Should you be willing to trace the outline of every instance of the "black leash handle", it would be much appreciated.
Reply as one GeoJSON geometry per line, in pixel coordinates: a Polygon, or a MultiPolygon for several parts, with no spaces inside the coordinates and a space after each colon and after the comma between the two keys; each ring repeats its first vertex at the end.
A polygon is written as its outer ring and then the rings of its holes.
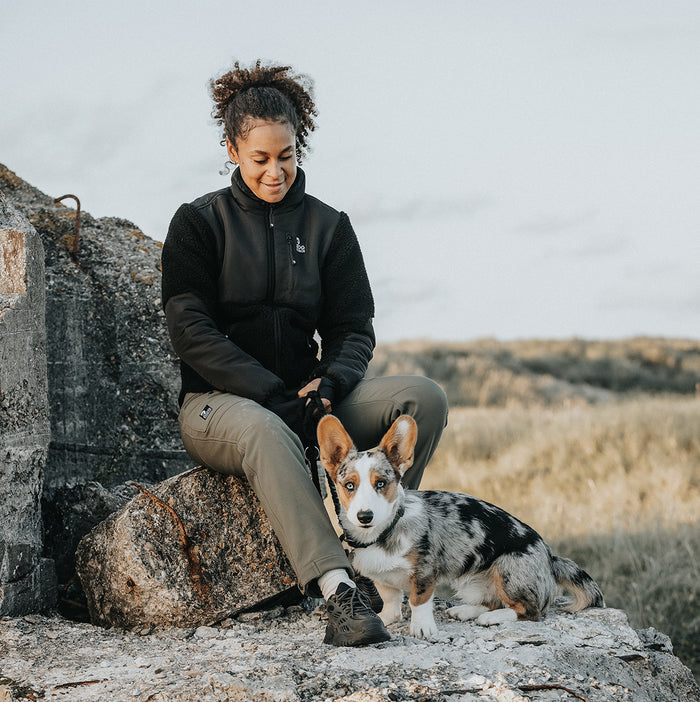
{"type": "Polygon", "coordinates": [[[307,439],[304,454],[306,463],[310,470],[313,483],[320,496],[323,494],[318,473],[318,460],[320,456],[316,431],[318,423],[325,413],[325,408],[321,397],[317,390],[312,390],[305,396],[308,400],[304,416],[304,425],[303,429],[307,439]]]}
{"type": "Polygon", "coordinates": [[[318,493],[322,496],[322,492],[318,472],[318,459],[320,455],[318,447],[313,445],[304,448],[304,455],[306,463],[311,473],[312,481],[318,493]]]}
{"type": "MultiPolygon", "coordinates": [[[[309,445],[304,450],[305,461],[310,470],[313,483],[320,496],[323,496],[318,473],[318,462],[320,455],[316,431],[317,424],[326,413],[325,407],[319,392],[315,390],[306,394],[310,401],[305,413],[304,430],[308,438],[309,445]]],[[[324,472],[336,515],[340,516],[340,505],[335,485],[324,469],[324,472]]]]}

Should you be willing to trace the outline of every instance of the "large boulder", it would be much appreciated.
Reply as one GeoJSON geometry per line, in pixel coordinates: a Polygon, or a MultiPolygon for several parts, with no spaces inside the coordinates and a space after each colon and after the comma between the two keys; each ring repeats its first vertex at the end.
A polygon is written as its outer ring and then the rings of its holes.
{"type": "Polygon", "coordinates": [[[210,625],[292,589],[296,578],[254,493],[246,481],[202,468],[196,468],[151,487],[138,486],[140,493],[123,508],[98,525],[80,542],[76,555],[76,567],[86,595],[92,623],[106,626],[189,626],[210,625]]]}

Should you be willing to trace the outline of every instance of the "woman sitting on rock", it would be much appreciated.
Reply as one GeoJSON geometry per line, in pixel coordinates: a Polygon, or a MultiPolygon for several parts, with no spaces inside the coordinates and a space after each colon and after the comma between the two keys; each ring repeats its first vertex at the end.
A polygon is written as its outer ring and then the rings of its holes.
{"type": "Polygon", "coordinates": [[[251,69],[238,66],[211,83],[211,91],[230,160],[237,165],[229,186],[182,205],[173,217],[163,249],[163,302],[172,343],[181,361],[180,425],[184,446],[193,459],[214,470],[246,478],[257,495],[294,570],[303,593],[326,598],[329,620],[324,641],[336,645],[364,645],[389,639],[389,633],[371,607],[381,610],[381,600],[374,602],[354,582],[352,569],[305,464],[305,448],[314,442],[314,426],[321,412],[332,412],[342,421],[360,450],[376,445],[398,415],[412,414],[419,426],[415,460],[404,481],[409,488],[417,488],[447,420],[445,393],[432,381],[418,376],[363,379],[376,342],[372,326],[374,303],[359,245],[347,215],[307,194],[304,172],[299,167],[316,114],[309,81],[284,66],[264,66],[258,61],[251,69]]]}

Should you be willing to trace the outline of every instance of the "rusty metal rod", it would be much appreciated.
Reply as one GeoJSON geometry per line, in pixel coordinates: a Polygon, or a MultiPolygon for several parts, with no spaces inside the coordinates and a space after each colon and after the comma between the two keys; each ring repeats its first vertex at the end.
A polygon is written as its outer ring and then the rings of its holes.
{"type": "Polygon", "coordinates": [[[78,197],[72,194],[67,194],[54,199],[55,204],[61,202],[65,199],[70,198],[74,200],[77,204],[75,226],[75,232],[73,245],[71,253],[75,256],[78,252],[79,246],[80,224],[80,219],[81,205],[78,197]]]}
{"type": "Polygon", "coordinates": [[[129,481],[129,484],[135,487],[150,499],[170,513],[177,525],[180,533],[180,539],[185,549],[189,550],[190,545],[184,525],[181,519],[175,510],[169,505],[141,485],[133,481],[129,481]]]}

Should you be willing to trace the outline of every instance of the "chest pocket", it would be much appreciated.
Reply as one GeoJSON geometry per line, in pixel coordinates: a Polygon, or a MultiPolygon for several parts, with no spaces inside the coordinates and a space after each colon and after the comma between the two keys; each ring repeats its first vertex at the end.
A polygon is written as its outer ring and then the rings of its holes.
{"type": "Polygon", "coordinates": [[[284,231],[282,234],[284,257],[277,255],[277,286],[275,299],[282,303],[296,308],[313,309],[318,308],[322,294],[322,288],[318,253],[313,247],[309,245],[303,233],[284,231]]]}

